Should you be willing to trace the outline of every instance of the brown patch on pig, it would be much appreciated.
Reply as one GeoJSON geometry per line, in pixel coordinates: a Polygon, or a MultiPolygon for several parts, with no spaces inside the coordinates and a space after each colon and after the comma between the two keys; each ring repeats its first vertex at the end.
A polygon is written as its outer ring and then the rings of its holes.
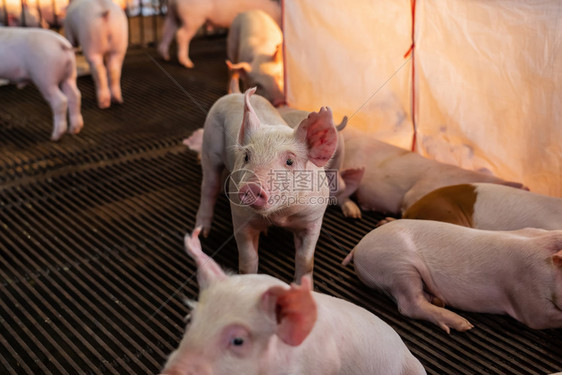
{"type": "Polygon", "coordinates": [[[474,205],[476,201],[477,195],[475,186],[471,184],[460,184],[437,189],[426,195],[416,202],[403,214],[402,218],[441,221],[473,228],[473,223],[474,205]]]}

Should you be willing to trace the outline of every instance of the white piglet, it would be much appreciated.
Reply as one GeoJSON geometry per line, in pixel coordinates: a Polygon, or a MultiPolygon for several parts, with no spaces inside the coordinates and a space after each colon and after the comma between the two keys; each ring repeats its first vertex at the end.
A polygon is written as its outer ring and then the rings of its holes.
{"type": "Polygon", "coordinates": [[[562,230],[562,198],[552,197],[498,184],[484,183],[473,183],[448,186],[435,190],[420,199],[404,212],[402,218],[442,221],[480,229],[495,230],[515,230],[530,227],[552,230],[562,230]]]}
{"type": "Polygon", "coordinates": [[[112,102],[123,103],[121,88],[121,71],[128,44],[128,27],[126,15],[120,7],[110,0],[73,0],[69,5],[64,23],[65,35],[74,46],[80,45],[90,68],[95,85],[98,105],[101,108],[108,108],[112,102]]]}
{"type": "Polygon", "coordinates": [[[227,64],[230,76],[229,92],[240,92],[240,84],[243,90],[254,86],[258,87],[256,93],[266,98],[276,107],[284,103],[283,60],[283,36],[281,30],[275,21],[266,13],[260,10],[254,10],[242,13],[235,18],[230,28],[227,39],[227,64]]]}
{"type": "Polygon", "coordinates": [[[378,140],[375,136],[350,128],[344,133],[346,153],[341,173],[346,183],[346,189],[338,198],[338,202],[345,216],[360,217],[361,211],[354,202],[349,199],[350,195],[355,194],[360,207],[365,210],[372,210],[397,215],[401,214],[414,203],[426,194],[440,187],[456,184],[478,182],[488,182],[507,185],[520,188],[524,186],[520,183],[507,181],[489,174],[468,170],[452,165],[426,158],[419,154],[378,140]]]}
{"type": "Polygon", "coordinates": [[[345,265],[353,257],[356,271],[359,277],[366,285],[388,292],[396,301],[400,312],[408,317],[427,320],[439,326],[447,332],[452,328],[463,332],[473,327],[466,319],[440,306],[446,305],[472,312],[507,314],[534,329],[562,328],[562,230],[549,231],[535,228],[530,228],[514,231],[486,231],[437,221],[400,219],[384,225],[368,233],[358,244],[344,261],[345,265]]]}
{"type": "Polygon", "coordinates": [[[271,0],[172,0],[168,2],[168,11],[164,22],[162,39],[158,47],[158,51],[164,60],[169,60],[169,47],[175,35],[177,44],[177,55],[179,63],[188,68],[192,68],[194,65],[189,56],[189,46],[192,39],[200,27],[206,24],[211,26],[227,28],[231,25],[235,17],[240,13],[254,9],[260,9],[266,12],[280,25],[281,19],[281,9],[278,2],[271,0]]]}
{"type": "Polygon", "coordinates": [[[207,116],[204,127],[201,162],[203,174],[200,205],[196,216],[196,226],[202,226],[205,237],[210,229],[214,206],[221,187],[221,173],[225,168],[230,174],[226,190],[230,199],[234,231],[239,253],[239,270],[243,273],[256,273],[258,269],[258,243],[260,234],[271,225],[285,227],[293,232],[296,250],[295,276],[298,281],[304,274],[312,272],[314,251],[320,232],[323,216],[329,201],[330,186],[324,167],[333,156],[337,143],[337,134],[330,109],[322,108],[318,113],[313,112],[294,129],[288,126],[270,102],[258,95],[252,96],[256,88],[251,88],[244,94],[229,94],[219,99],[213,106],[207,116]]]}
{"type": "Polygon", "coordinates": [[[185,239],[188,254],[195,260],[200,293],[199,301],[195,303],[185,334],[178,347],[170,356],[161,373],[169,375],[225,375],[229,374],[260,375],[399,375],[426,374],[423,366],[409,351],[397,333],[387,324],[366,310],[346,301],[323,294],[313,292],[309,276],[303,277],[300,286],[287,284],[269,275],[226,275],[213,260],[202,252],[197,228],[192,236],[185,239]]]}
{"type": "Polygon", "coordinates": [[[21,87],[30,82],[34,83],[42,95],[49,104],[52,110],[54,127],[51,136],[51,140],[57,140],[68,130],[67,111],[70,121],[69,133],[78,134],[83,126],[83,118],[81,114],[81,95],[76,84],[76,63],[73,49],[69,42],[57,33],[48,30],[13,27],[0,27],[0,78],[5,78],[21,87]]]}

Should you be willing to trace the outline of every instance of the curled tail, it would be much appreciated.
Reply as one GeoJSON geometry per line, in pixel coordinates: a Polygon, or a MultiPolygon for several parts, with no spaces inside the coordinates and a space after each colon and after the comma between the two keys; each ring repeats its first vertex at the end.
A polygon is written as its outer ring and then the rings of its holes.
{"type": "Polygon", "coordinates": [[[347,266],[350,262],[352,259],[354,254],[355,248],[344,258],[344,259],[341,264],[344,266],[347,266]]]}

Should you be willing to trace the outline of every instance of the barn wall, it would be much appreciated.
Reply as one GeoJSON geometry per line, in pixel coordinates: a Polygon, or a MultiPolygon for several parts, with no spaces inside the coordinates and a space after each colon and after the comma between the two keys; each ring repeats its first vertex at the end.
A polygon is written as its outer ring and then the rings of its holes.
{"type": "Polygon", "coordinates": [[[562,53],[562,3],[557,0],[534,1],[502,0],[491,2],[483,0],[457,1],[426,0],[417,2],[415,15],[414,88],[412,93],[412,56],[403,57],[411,44],[412,17],[410,0],[386,2],[381,1],[355,0],[353,7],[336,0],[323,0],[321,8],[307,0],[292,0],[284,2],[285,20],[287,99],[290,105],[314,110],[323,105],[330,105],[338,116],[353,115],[349,125],[372,131],[381,139],[400,146],[410,148],[413,136],[411,101],[413,92],[417,135],[416,150],[423,155],[470,169],[485,170],[506,179],[522,181],[534,191],[562,197],[562,53]]]}

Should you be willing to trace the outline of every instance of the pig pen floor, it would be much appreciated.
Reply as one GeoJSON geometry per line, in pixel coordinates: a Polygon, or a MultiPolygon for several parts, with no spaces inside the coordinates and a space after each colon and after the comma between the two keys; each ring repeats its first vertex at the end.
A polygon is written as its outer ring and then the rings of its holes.
{"type": "MultiPolygon", "coordinates": [[[[85,127],[79,136],[65,135],[57,144],[49,141],[52,114],[33,85],[18,91],[14,86],[0,87],[0,373],[23,374],[75,374],[79,373],[156,374],[184,333],[185,298],[195,298],[197,291],[193,263],[183,251],[183,235],[193,227],[198,201],[201,172],[195,156],[180,141],[203,124],[206,113],[214,101],[226,92],[225,37],[195,39],[192,54],[196,67],[192,70],[158,60],[154,49],[135,49],[128,52],[123,71],[124,104],[100,111],[94,103],[94,89],[90,77],[79,78],[85,127]]],[[[315,276],[316,290],[349,300],[371,311],[394,327],[430,374],[544,374],[562,370],[562,330],[533,331],[508,317],[460,312],[476,326],[471,332],[446,334],[434,325],[401,317],[391,299],[360,284],[351,267],[343,268],[339,262],[366,232],[372,229],[381,216],[371,212],[361,220],[345,220],[337,208],[328,208],[316,253],[315,276]]],[[[291,237],[284,230],[272,228],[260,243],[260,271],[290,282],[292,278],[294,249],[291,237]]],[[[203,241],[204,250],[225,267],[236,270],[237,258],[227,199],[222,195],[217,205],[212,235],[203,241]]]]}

